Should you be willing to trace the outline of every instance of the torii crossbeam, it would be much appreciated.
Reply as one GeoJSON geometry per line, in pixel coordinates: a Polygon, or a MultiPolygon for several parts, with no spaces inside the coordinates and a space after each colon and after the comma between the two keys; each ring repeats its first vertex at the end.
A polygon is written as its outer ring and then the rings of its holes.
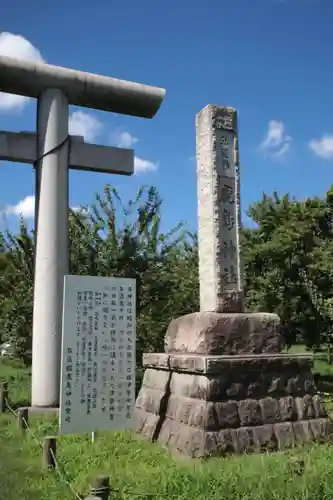
{"type": "Polygon", "coordinates": [[[68,105],[70,104],[151,119],[158,110],[164,98],[165,90],[159,88],[49,65],[0,56],[0,91],[37,98],[37,134],[0,132],[0,159],[35,164],[37,180],[36,202],[38,206],[34,293],[32,370],[32,384],[31,405],[37,407],[57,407],[59,403],[63,288],[64,277],[68,272],[68,167],[78,169],[129,175],[134,173],[134,152],[130,150],[85,144],[82,138],[68,136],[68,105]]]}

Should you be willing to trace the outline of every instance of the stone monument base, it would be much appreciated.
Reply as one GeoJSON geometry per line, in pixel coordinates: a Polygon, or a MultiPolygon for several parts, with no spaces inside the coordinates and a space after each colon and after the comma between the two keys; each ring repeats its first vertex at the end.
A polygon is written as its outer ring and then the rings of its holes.
{"type": "Polygon", "coordinates": [[[280,317],[272,313],[228,313],[206,312],[197,312],[182,316],[171,321],[168,327],[165,338],[165,352],[170,354],[174,353],[185,354],[220,355],[279,353],[283,347],[283,338],[281,334],[280,317]]]}
{"type": "Polygon", "coordinates": [[[25,407],[20,407],[19,410],[27,410],[29,414],[52,414],[59,415],[59,406],[53,407],[27,406],[23,406],[25,407]]]}
{"type": "Polygon", "coordinates": [[[141,389],[136,402],[136,431],[146,438],[168,446],[171,450],[195,458],[201,458],[228,454],[281,449],[308,441],[326,439],[333,437],[333,423],[328,417],[320,398],[317,394],[311,371],[313,357],[304,355],[291,356],[284,354],[230,355],[153,354],[144,354],[143,363],[146,369],[141,389]]]}

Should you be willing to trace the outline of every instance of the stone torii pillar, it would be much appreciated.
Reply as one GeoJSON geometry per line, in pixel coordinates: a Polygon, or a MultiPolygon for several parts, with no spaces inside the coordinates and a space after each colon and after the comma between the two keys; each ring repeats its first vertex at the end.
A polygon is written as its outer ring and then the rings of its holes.
{"type": "Polygon", "coordinates": [[[0,91],[38,99],[37,120],[37,136],[30,134],[0,134],[0,159],[34,163],[36,167],[37,183],[36,202],[38,206],[34,294],[32,372],[32,386],[31,405],[37,407],[56,407],[59,403],[62,319],[63,279],[68,272],[68,167],[129,175],[134,172],[134,151],[85,144],[77,139],[71,141],[68,132],[68,108],[69,104],[151,119],[158,110],[164,98],[165,90],[158,88],[54,66],[0,56],[0,91]]]}

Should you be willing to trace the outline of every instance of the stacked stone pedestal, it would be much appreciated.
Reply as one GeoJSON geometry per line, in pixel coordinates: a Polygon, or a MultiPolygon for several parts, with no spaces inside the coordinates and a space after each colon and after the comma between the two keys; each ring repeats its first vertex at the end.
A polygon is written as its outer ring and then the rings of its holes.
{"type": "Polygon", "coordinates": [[[136,430],[146,438],[168,446],[174,451],[193,457],[204,457],[287,448],[303,442],[330,438],[333,431],[333,426],[316,391],[311,370],[313,357],[304,355],[292,356],[275,352],[282,347],[278,319],[275,315],[217,314],[198,314],[180,318],[171,324],[166,337],[166,350],[174,352],[144,354],[143,362],[145,371],[143,382],[136,404],[136,430]],[[232,352],[236,345],[240,354],[191,353],[175,352],[176,348],[185,350],[184,335],[189,324],[193,330],[190,342],[192,350],[200,350],[232,352]],[[266,336],[258,331],[258,325],[266,329],[266,336]],[[212,327],[212,320],[215,328],[207,328],[207,320],[212,327]],[[265,352],[253,354],[258,349],[265,352]],[[243,330],[239,329],[242,321],[243,330]]]}

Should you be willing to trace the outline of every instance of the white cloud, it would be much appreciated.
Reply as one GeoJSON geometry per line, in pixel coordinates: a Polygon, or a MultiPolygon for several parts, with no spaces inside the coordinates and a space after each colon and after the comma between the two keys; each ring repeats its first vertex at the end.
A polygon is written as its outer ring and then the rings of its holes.
{"type": "Polygon", "coordinates": [[[314,139],[309,142],[309,146],[312,151],[318,156],[324,159],[329,159],[333,157],[333,135],[325,135],[320,139],[314,139]]]}
{"type": "MultiPolygon", "coordinates": [[[[140,140],[128,132],[124,131],[125,132],[117,132],[111,135],[111,139],[112,143],[116,144],[117,147],[130,148],[140,140]]],[[[135,173],[143,173],[151,171],[154,171],[158,169],[158,164],[142,158],[135,156],[134,159],[134,169],[135,173]]]]}
{"type": "Polygon", "coordinates": [[[139,139],[135,137],[130,133],[126,131],[122,131],[122,132],[118,130],[118,131],[113,132],[110,136],[110,142],[111,144],[121,148],[130,148],[135,144],[139,142],[139,139]]]}
{"type": "MultiPolygon", "coordinates": [[[[0,55],[12,57],[18,59],[32,61],[43,62],[42,56],[39,50],[21,35],[17,35],[7,32],[2,32],[0,35],[0,55]]],[[[12,94],[0,93],[0,111],[7,112],[20,111],[29,100],[27,97],[12,94]]]]}
{"type": "Polygon", "coordinates": [[[125,131],[125,132],[118,133],[116,142],[118,147],[126,148],[130,148],[139,141],[139,139],[133,136],[128,132],[125,131]]]}
{"type": "Polygon", "coordinates": [[[78,135],[83,136],[86,142],[92,142],[98,136],[101,131],[103,127],[102,123],[95,117],[92,114],[81,111],[74,111],[71,115],[69,119],[69,133],[72,135],[78,135]]]}
{"type": "MultiPolygon", "coordinates": [[[[21,216],[26,219],[33,219],[35,215],[35,196],[30,195],[19,201],[16,205],[7,205],[4,210],[0,213],[4,215],[10,215],[19,217],[21,216]]],[[[85,214],[89,213],[87,207],[83,206],[75,206],[71,207],[73,211],[85,214]]]]}
{"type": "Polygon", "coordinates": [[[35,212],[35,196],[29,195],[20,201],[15,205],[7,205],[3,212],[6,215],[14,215],[19,217],[22,216],[25,218],[34,218],[35,212]]]}
{"type": "Polygon", "coordinates": [[[154,171],[158,169],[158,164],[135,156],[134,161],[134,167],[135,173],[144,173],[150,171],[154,171]]]}
{"type": "Polygon", "coordinates": [[[260,148],[262,152],[276,158],[281,157],[288,151],[290,147],[292,142],[292,138],[285,133],[285,126],[283,122],[275,120],[271,120],[268,124],[268,130],[266,135],[260,144],[260,148]]]}

